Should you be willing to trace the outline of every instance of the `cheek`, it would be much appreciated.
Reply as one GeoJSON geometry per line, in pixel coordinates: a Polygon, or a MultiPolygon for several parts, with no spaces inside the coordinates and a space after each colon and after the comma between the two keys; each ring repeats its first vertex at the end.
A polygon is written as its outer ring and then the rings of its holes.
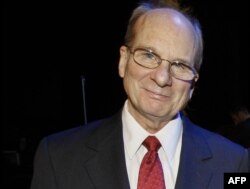
{"type": "Polygon", "coordinates": [[[182,105],[186,104],[186,103],[190,98],[191,89],[191,85],[187,83],[180,83],[177,85],[172,85],[175,86],[173,90],[175,94],[173,95],[175,95],[175,99],[176,103],[180,103],[182,105]]]}
{"type": "Polygon", "coordinates": [[[132,62],[130,62],[125,72],[124,79],[124,85],[126,92],[131,94],[134,93],[139,92],[140,84],[141,80],[147,76],[147,73],[140,67],[134,63],[132,62]]]}
{"type": "Polygon", "coordinates": [[[132,62],[130,62],[130,64],[129,62],[126,70],[124,79],[129,82],[131,82],[131,84],[135,83],[141,80],[145,77],[146,77],[147,73],[140,66],[132,62]]]}
{"type": "MultiPolygon", "coordinates": [[[[126,68],[123,80],[124,84],[124,87],[127,94],[128,94],[132,91],[134,91],[135,85],[136,79],[137,81],[137,76],[133,70],[130,65],[128,65],[126,68]]],[[[129,64],[131,64],[131,63],[132,62],[128,63],[129,64]]]]}

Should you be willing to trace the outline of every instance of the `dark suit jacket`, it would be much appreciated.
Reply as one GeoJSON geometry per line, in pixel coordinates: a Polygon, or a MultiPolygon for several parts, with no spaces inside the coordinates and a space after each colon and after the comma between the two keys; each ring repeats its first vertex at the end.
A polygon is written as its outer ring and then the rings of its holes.
{"type": "MultiPolygon", "coordinates": [[[[34,166],[34,172],[31,187],[31,189],[129,189],[129,183],[126,169],[122,129],[121,113],[110,118],[56,134],[50,136],[42,140],[39,146],[35,157],[34,166]]],[[[246,150],[224,138],[194,125],[186,118],[182,116],[184,127],[179,170],[175,189],[223,189],[223,172],[247,172],[248,163],[246,150]]]]}

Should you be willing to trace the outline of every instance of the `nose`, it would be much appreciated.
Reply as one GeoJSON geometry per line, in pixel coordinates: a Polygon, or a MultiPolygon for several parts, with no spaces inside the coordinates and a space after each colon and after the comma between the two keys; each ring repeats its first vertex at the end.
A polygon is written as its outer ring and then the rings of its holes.
{"type": "Polygon", "coordinates": [[[152,71],[151,75],[151,79],[155,81],[156,82],[158,86],[162,87],[169,86],[172,84],[172,78],[170,72],[170,65],[168,61],[164,60],[163,61],[163,62],[156,68],[152,71]]]}

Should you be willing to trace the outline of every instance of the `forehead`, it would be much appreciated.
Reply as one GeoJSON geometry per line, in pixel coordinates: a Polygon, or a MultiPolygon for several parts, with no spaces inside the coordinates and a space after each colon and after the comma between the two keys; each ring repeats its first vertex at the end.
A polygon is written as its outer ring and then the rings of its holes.
{"type": "Polygon", "coordinates": [[[146,29],[151,29],[155,28],[157,29],[162,28],[162,30],[168,31],[168,32],[172,30],[176,31],[179,30],[179,31],[184,30],[190,34],[194,32],[191,22],[183,15],[180,13],[172,9],[164,8],[155,9],[150,11],[149,11],[140,17],[137,22],[135,26],[138,27],[143,27],[146,29]]]}
{"type": "Polygon", "coordinates": [[[137,20],[135,27],[135,32],[134,45],[140,46],[159,47],[159,49],[164,49],[164,47],[168,48],[173,47],[171,48],[186,51],[183,53],[188,53],[190,49],[194,48],[194,30],[192,25],[188,19],[180,13],[174,10],[164,8],[166,9],[155,9],[148,12],[137,20]]]}

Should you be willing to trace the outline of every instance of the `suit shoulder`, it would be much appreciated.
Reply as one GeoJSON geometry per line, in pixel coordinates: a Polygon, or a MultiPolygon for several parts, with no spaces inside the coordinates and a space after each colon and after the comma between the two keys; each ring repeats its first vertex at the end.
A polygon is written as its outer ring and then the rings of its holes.
{"type": "Polygon", "coordinates": [[[117,114],[116,114],[107,118],[94,121],[85,125],[76,127],[56,133],[50,135],[46,137],[44,137],[42,141],[45,141],[46,145],[47,145],[54,148],[62,148],[62,146],[70,148],[76,145],[84,145],[89,139],[93,137],[97,140],[101,140],[100,138],[108,136],[111,130],[112,132],[114,125],[121,122],[121,118],[118,112],[117,114]]]}
{"type": "Polygon", "coordinates": [[[76,145],[79,143],[83,143],[88,137],[102,126],[106,121],[106,119],[101,119],[103,120],[98,120],[85,125],[81,125],[76,127],[65,130],[55,133],[49,135],[43,138],[41,142],[46,142],[48,146],[52,146],[55,148],[62,146],[66,147],[68,145],[76,145]]]}
{"type": "Polygon", "coordinates": [[[205,141],[210,147],[212,151],[221,152],[228,152],[230,155],[230,152],[233,153],[235,152],[235,154],[244,154],[245,152],[244,148],[238,144],[237,144],[221,135],[217,133],[204,128],[193,123],[185,116],[182,116],[185,127],[187,127],[188,128],[186,132],[190,132],[190,135],[192,135],[194,140],[194,141],[198,142],[205,141]]]}
{"type": "Polygon", "coordinates": [[[209,130],[196,125],[194,126],[197,131],[198,134],[202,135],[202,137],[204,137],[211,148],[212,149],[217,151],[218,149],[218,152],[226,152],[230,153],[239,154],[245,153],[245,149],[240,145],[219,134],[215,132],[209,130]]]}

